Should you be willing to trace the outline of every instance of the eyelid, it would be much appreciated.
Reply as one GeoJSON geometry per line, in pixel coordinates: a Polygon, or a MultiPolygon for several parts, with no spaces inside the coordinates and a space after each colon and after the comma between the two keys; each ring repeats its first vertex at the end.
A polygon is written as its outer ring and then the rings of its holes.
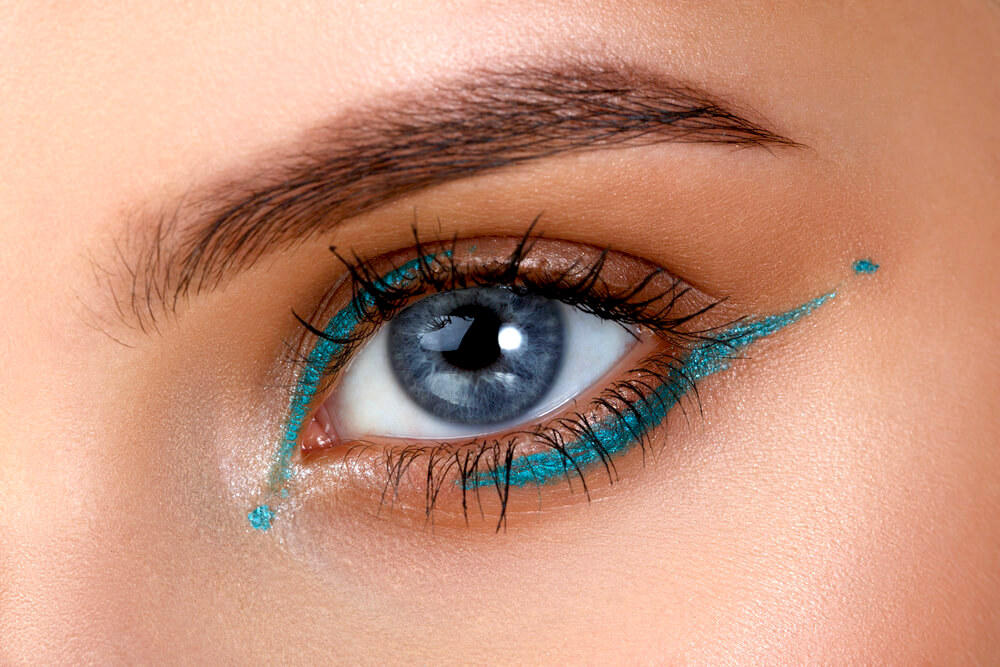
{"type": "Polygon", "coordinates": [[[688,323],[724,303],[702,293],[647,260],[577,243],[531,237],[530,231],[522,237],[454,239],[448,242],[418,243],[410,249],[394,252],[371,260],[347,259],[331,248],[349,276],[328,292],[309,318],[294,315],[304,327],[293,358],[305,378],[319,382],[339,372],[355,348],[405,304],[422,295],[476,285],[507,284],[568,303],[605,318],[646,327],[655,333],[669,330],[679,334],[686,325],[690,330],[686,335],[696,337],[702,334],[688,323]],[[600,299],[614,303],[613,309],[597,304],[600,299]],[[687,304],[686,313],[677,317],[681,304],[687,304]]]}

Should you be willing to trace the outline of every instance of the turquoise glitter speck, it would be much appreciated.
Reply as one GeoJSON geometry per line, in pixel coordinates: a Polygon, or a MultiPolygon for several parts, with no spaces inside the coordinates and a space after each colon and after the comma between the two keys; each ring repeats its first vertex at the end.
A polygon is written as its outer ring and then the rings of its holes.
{"type": "Polygon", "coordinates": [[[248,519],[252,527],[257,530],[269,530],[273,514],[268,505],[261,505],[256,508],[247,514],[248,519]]]}
{"type": "Polygon", "coordinates": [[[879,265],[868,259],[861,259],[854,262],[853,267],[852,267],[855,273],[860,274],[870,274],[874,273],[879,269],[879,265]]]}
{"type": "Polygon", "coordinates": [[[831,292],[785,313],[736,323],[716,334],[716,339],[693,349],[678,367],[669,374],[666,382],[654,390],[649,400],[637,402],[633,410],[606,418],[592,426],[590,439],[566,443],[565,456],[558,451],[548,450],[518,457],[506,467],[473,475],[464,481],[466,488],[490,486],[506,481],[513,487],[545,483],[564,478],[587,466],[604,462],[606,457],[623,451],[635,445],[638,438],[662,423],[670,409],[690,391],[696,381],[727,369],[735,354],[762,338],[770,335],[803,318],[834,297],[835,293],[831,292]]]}

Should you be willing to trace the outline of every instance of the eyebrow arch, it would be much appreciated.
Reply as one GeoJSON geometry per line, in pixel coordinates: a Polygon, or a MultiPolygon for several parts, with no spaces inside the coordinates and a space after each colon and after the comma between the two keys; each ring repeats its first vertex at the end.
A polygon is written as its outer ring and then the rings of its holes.
{"type": "Polygon", "coordinates": [[[250,166],[245,175],[190,193],[167,213],[135,215],[114,250],[119,271],[99,270],[111,288],[118,315],[143,332],[158,330],[157,319],[163,312],[176,312],[180,300],[215,288],[265,255],[331,231],[340,222],[398,198],[439,183],[567,152],[669,142],[723,144],[744,147],[797,147],[801,144],[781,135],[705,90],[636,67],[566,64],[554,67],[518,67],[502,71],[479,69],[421,91],[398,94],[378,104],[343,113],[325,125],[304,133],[296,154],[250,166]]]}

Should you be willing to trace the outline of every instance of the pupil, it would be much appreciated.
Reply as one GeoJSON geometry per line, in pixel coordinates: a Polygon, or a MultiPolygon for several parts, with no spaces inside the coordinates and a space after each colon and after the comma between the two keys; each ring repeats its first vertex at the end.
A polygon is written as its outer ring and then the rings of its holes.
{"type": "Polygon", "coordinates": [[[447,362],[456,367],[465,370],[478,370],[488,367],[499,359],[502,353],[499,343],[498,335],[503,322],[491,308],[475,304],[466,304],[458,307],[449,314],[450,318],[462,321],[450,324],[445,328],[458,326],[467,327],[457,347],[442,351],[442,355],[447,362]]]}

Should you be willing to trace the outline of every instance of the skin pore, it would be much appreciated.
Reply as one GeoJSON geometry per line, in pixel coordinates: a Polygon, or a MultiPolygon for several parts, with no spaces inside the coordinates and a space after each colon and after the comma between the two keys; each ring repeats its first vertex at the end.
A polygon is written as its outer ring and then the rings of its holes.
{"type": "Polygon", "coordinates": [[[8,7],[0,24],[0,229],[3,235],[0,342],[0,662],[11,662],[264,662],[669,662],[982,662],[998,652],[1000,457],[997,267],[1000,155],[1000,10],[990,2],[716,3],[612,2],[373,2],[289,5],[220,4],[8,7]],[[417,510],[381,511],[372,470],[320,461],[298,465],[295,487],[269,531],[253,530],[246,514],[260,503],[290,405],[289,347],[304,339],[294,313],[312,314],[346,275],[329,246],[370,259],[406,250],[419,238],[520,238],[535,218],[542,237],[620,252],[669,271],[707,300],[725,299],[714,324],[787,313],[835,289],[837,298],[749,348],[728,370],[703,378],[693,410],[653,435],[649,457],[633,450],[616,459],[616,482],[594,475],[590,500],[568,487],[514,497],[504,531],[491,516],[465,524],[456,505],[444,505],[431,526],[417,510]],[[448,136],[448,110],[486,108],[486,129],[542,108],[505,97],[518,83],[482,80],[482,72],[566,71],[615,72],[644,96],[617,96],[662,112],[716,103],[732,114],[720,130],[663,121],[614,143],[556,132],[587,116],[561,100],[535,121],[553,150],[527,160],[524,151],[434,153],[434,137],[469,138],[468,113],[448,136]],[[253,230],[279,219],[257,195],[336,158],[349,167],[358,149],[343,138],[366,139],[364,173],[341,177],[337,206],[327,198],[278,232],[280,242],[204,274],[194,248],[234,248],[206,232],[240,201],[253,230]],[[374,195],[388,130],[419,116],[437,119],[421,136],[433,167],[422,181],[374,195]]]}

